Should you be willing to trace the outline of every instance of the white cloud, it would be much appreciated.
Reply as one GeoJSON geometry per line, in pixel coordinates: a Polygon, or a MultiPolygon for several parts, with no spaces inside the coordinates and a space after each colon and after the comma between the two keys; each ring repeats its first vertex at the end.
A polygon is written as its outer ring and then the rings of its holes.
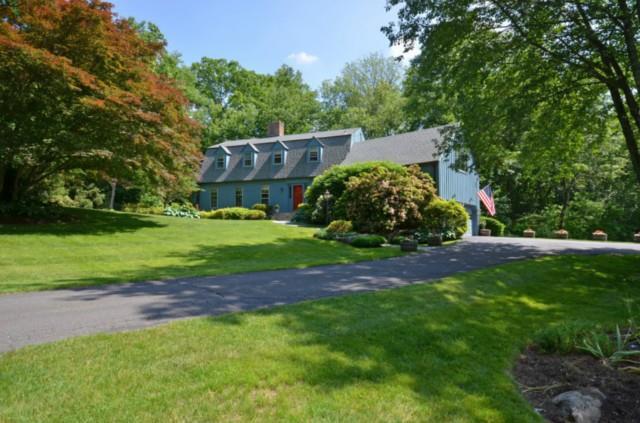
{"type": "Polygon", "coordinates": [[[301,52],[289,54],[287,58],[291,61],[299,65],[306,65],[311,64],[319,60],[317,56],[301,51],[301,52]]]}
{"type": "Polygon", "coordinates": [[[419,55],[421,51],[418,45],[414,45],[409,51],[405,52],[405,44],[393,44],[389,49],[389,56],[396,58],[402,56],[402,63],[408,66],[411,60],[419,55]]]}

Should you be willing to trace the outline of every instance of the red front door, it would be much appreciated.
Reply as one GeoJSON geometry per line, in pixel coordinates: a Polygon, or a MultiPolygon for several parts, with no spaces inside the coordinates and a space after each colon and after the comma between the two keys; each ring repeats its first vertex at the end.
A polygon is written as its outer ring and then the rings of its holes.
{"type": "Polygon", "coordinates": [[[303,186],[301,185],[294,185],[293,188],[293,210],[296,210],[298,207],[303,201],[303,186]]]}

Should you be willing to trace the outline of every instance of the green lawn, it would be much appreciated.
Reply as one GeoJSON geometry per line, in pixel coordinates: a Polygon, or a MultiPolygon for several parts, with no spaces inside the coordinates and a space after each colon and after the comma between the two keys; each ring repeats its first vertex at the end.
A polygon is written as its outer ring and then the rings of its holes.
{"type": "Polygon", "coordinates": [[[315,229],[285,226],[266,221],[239,221],[195,220],[170,217],[160,217],[100,211],[73,210],[81,219],[73,223],[42,225],[0,225],[0,293],[37,290],[186,276],[215,275],[252,271],[302,267],[333,263],[343,263],[388,257],[400,254],[399,248],[358,249],[339,243],[316,240],[311,237],[315,229]]]}
{"type": "Polygon", "coordinates": [[[0,421],[269,421],[348,421],[519,422],[540,420],[520,395],[508,372],[517,355],[537,329],[577,318],[612,325],[628,318],[627,303],[633,301],[633,310],[640,312],[640,256],[551,257],[456,275],[438,282],[382,292],[350,296],[221,317],[183,321],[143,331],[78,338],[48,345],[32,347],[0,356],[0,421]]]}

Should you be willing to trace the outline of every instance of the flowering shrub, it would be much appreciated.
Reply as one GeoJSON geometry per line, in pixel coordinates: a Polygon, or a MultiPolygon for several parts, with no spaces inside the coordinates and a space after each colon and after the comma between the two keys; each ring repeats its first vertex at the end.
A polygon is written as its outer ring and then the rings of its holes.
{"type": "Polygon", "coordinates": [[[427,207],[425,211],[423,225],[433,234],[442,235],[443,239],[460,238],[467,230],[469,215],[461,204],[454,200],[434,199],[427,207]]]}

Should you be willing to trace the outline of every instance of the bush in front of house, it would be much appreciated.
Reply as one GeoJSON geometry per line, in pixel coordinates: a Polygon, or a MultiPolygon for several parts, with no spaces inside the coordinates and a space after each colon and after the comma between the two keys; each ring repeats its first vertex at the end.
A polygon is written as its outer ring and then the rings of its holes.
{"type": "Polygon", "coordinates": [[[344,210],[347,219],[352,221],[355,230],[364,233],[372,233],[388,235],[395,234],[402,230],[412,230],[420,227],[423,221],[423,212],[435,197],[435,187],[430,176],[422,172],[418,166],[413,166],[400,170],[383,166],[371,168],[368,173],[352,177],[348,181],[344,192],[338,201],[336,209],[344,210]]]}
{"type": "Polygon", "coordinates": [[[494,218],[482,216],[480,219],[480,224],[482,228],[483,224],[485,228],[491,230],[491,236],[503,236],[505,229],[506,225],[494,218]]]}
{"type": "Polygon", "coordinates": [[[301,203],[295,211],[291,219],[291,222],[300,223],[311,223],[311,216],[312,210],[311,206],[305,203],[301,203]]]}
{"type": "Polygon", "coordinates": [[[432,234],[437,235],[441,235],[444,240],[453,238],[458,239],[462,237],[466,232],[468,228],[468,222],[469,216],[463,205],[454,200],[445,200],[438,198],[430,202],[424,213],[423,226],[432,234]]]}
{"type": "Polygon", "coordinates": [[[350,242],[351,245],[358,248],[377,248],[382,246],[386,241],[384,237],[379,235],[375,235],[361,234],[363,235],[358,235],[351,239],[350,242]]]}
{"type": "Polygon", "coordinates": [[[353,226],[351,221],[341,220],[336,220],[331,222],[326,229],[327,232],[334,234],[349,233],[353,231],[353,226]]]}
{"type": "Polygon", "coordinates": [[[336,203],[345,191],[346,185],[350,178],[360,176],[368,173],[377,168],[385,168],[399,173],[406,174],[408,170],[403,166],[390,162],[380,161],[372,162],[359,163],[351,165],[341,165],[333,166],[320,175],[316,177],[308,188],[305,194],[306,203],[310,205],[316,212],[314,216],[310,216],[312,223],[326,224],[333,219],[346,219],[344,212],[336,203]],[[333,202],[328,204],[331,208],[327,216],[325,209],[327,199],[325,195],[328,193],[333,202]],[[326,198],[321,199],[322,195],[326,198]]]}
{"type": "Polygon", "coordinates": [[[186,218],[199,219],[200,215],[193,205],[189,204],[180,204],[174,203],[164,209],[163,214],[166,216],[181,217],[186,218]]]}
{"type": "Polygon", "coordinates": [[[251,208],[253,210],[257,210],[265,212],[265,214],[266,214],[268,210],[268,206],[264,204],[260,203],[256,203],[258,204],[254,204],[251,208]]]}
{"type": "Polygon", "coordinates": [[[213,219],[232,220],[261,220],[266,219],[266,212],[259,210],[255,210],[238,207],[234,207],[230,208],[226,208],[218,209],[213,211],[200,213],[203,218],[213,219]]]}

